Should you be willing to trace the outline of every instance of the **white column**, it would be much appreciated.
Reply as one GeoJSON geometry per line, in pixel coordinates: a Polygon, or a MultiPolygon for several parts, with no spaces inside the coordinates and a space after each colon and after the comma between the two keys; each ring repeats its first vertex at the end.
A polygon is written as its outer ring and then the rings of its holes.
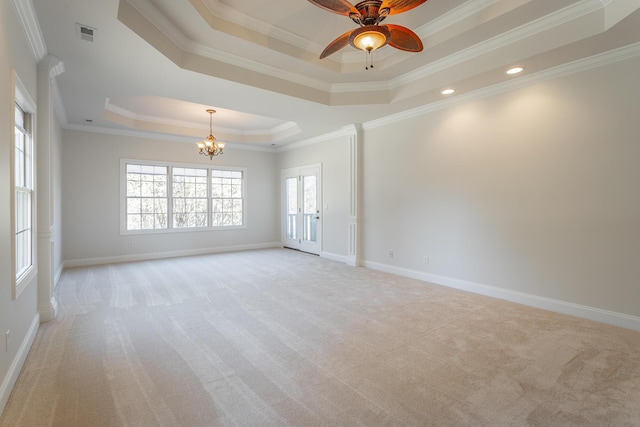
{"type": "Polygon", "coordinates": [[[349,166],[350,182],[349,189],[350,199],[348,225],[348,245],[347,264],[354,266],[359,266],[361,261],[361,176],[362,146],[362,128],[360,124],[354,124],[352,133],[349,137],[349,166]]]}
{"type": "Polygon", "coordinates": [[[37,220],[37,231],[38,301],[38,308],[41,322],[47,322],[54,319],[57,313],[57,304],[53,295],[55,274],[53,258],[54,254],[53,229],[53,180],[51,162],[51,153],[52,125],[54,117],[53,95],[54,97],[52,79],[64,71],[64,64],[56,57],[49,55],[41,60],[38,65],[37,118],[37,123],[34,135],[36,144],[37,174],[36,198],[37,220]]]}

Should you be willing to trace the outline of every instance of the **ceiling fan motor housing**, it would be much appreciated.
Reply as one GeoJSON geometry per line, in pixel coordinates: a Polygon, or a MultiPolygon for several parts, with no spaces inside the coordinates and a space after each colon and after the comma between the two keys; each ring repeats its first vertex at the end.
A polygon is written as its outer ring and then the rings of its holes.
{"type": "Polygon", "coordinates": [[[353,21],[362,26],[371,25],[375,25],[382,21],[389,13],[389,8],[379,9],[383,2],[380,0],[365,0],[358,3],[354,6],[359,12],[359,15],[352,13],[349,16],[353,21]]]}

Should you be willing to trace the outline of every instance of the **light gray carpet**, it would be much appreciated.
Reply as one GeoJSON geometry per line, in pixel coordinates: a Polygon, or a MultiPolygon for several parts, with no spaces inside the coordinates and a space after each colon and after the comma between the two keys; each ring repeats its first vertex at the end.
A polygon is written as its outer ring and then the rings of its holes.
{"type": "Polygon", "coordinates": [[[479,425],[494,426],[640,426],[640,333],[539,310],[340,263],[289,250],[276,249],[84,268],[66,270],[56,291],[60,311],[57,319],[41,328],[1,420],[0,426],[283,426],[358,425],[431,426],[479,425]]]}

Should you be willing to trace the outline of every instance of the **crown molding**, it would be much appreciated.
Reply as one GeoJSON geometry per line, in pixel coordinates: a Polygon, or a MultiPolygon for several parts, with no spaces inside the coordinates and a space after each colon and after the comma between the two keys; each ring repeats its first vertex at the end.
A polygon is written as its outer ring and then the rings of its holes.
{"type": "Polygon", "coordinates": [[[342,137],[347,137],[353,135],[354,131],[352,130],[354,129],[353,125],[344,127],[340,130],[328,133],[304,140],[293,143],[281,147],[277,147],[275,151],[280,152],[288,151],[324,142],[342,137]]]}
{"type": "Polygon", "coordinates": [[[395,89],[449,68],[486,54],[493,51],[549,30],[576,19],[602,9],[602,5],[599,0],[583,0],[554,13],[550,14],[494,37],[474,45],[415,70],[393,79],[389,82],[391,88],[395,89]]]}
{"type": "Polygon", "coordinates": [[[156,7],[147,0],[120,0],[128,3],[157,29],[178,47],[184,50],[190,41],[175,25],[168,20],[164,14],[159,11],[156,7]]]}
{"type": "MultiPolygon", "coordinates": [[[[368,130],[441,110],[472,101],[485,98],[506,92],[522,88],[588,70],[640,56],[640,42],[590,57],[578,60],[536,73],[481,89],[444,100],[436,102],[367,122],[362,124],[362,129],[368,130]]],[[[282,152],[292,150],[338,138],[342,136],[351,136],[354,132],[354,126],[347,126],[340,130],[280,147],[275,151],[282,152]]]]}
{"type": "MultiPolygon", "coordinates": [[[[338,95],[377,92],[391,92],[490,53],[551,30],[595,12],[600,11],[614,0],[582,0],[516,28],[483,41],[389,80],[348,83],[332,83],[289,70],[285,70],[219,50],[190,39],[178,29],[148,0],[120,0],[128,2],[147,20],[167,37],[182,51],[241,68],[265,76],[303,86],[323,93],[330,99],[332,94],[338,95]]],[[[472,2],[466,2],[431,21],[418,29],[422,39],[435,34],[504,0],[476,0],[472,2]]],[[[246,28],[248,22],[252,25],[256,20],[239,12],[217,0],[190,0],[192,6],[197,5],[203,15],[209,13],[217,19],[225,20],[240,28],[246,28]]],[[[302,43],[304,51],[313,52],[307,48],[312,43],[282,30],[278,31],[269,25],[260,22],[258,27],[251,29],[269,38],[298,47],[302,43]]],[[[352,63],[349,57],[352,52],[342,53],[341,61],[334,64],[343,65],[352,63]]],[[[603,30],[595,20],[590,29],[594,34],[603,30]]],[[[396,55],[396,52],[380,52],[381,55],[396,55]]],[[[311,100],[319,103],[318,95],[314,95],[311,100]]],[[[357,55],[357,59],[352,62],[361,61],[361,55],[357,55]]]]}
{"type": "MultiPolygon", "coordinates": [[[[127,2],[143,17],[181,50],[190,53],[227,64],[272,77],[287,80],[305,86],[323,91],[329,91],[331,87],[328,83],[302,75],[282,70],[282,69],[219,50],[195,41],[187,37],[154,6],[147,0],[120,0],[127,2]]],[[[281,41],[290,44],[286,39],[281,41]]],[[[271,33],[264,35],[270,37],[271,33]]],[[[223,6],[223,10],[228,8],[223,6]]],[[[207,8],[207,4],[203,3],[207,8]]]]}
{"type": "Polygon", "coordinates": [[[542,71],[504,82],[444,100],[436,102],[362,124],[364,129],[371,129],[418,116],[441,110],[457,105],[537,84],[562,77],[640,56],[640,43],[636,43],[592,56],[574,61],[542,71]]]}
{"type": "Polygon", "coordinates": [[[48,52],[48,50],[31,0],[12,0],[22,26],[25,32],[35,60],[41,66],[45,60],[50,74],[53,93],[53,105],[58,121],[63,126],[67,125],[67,117],[61,94],[56,77],[65,71],[64,63],[60,60],[52,56],[47,62],[48,52]]]}
{"type": "Polygon", "coordinates": [[[211,14],[231,23],[241,28],[249,28],[269,38],[273,38],[279,41],[313,53],[318,57],[324,49],[324,47],[314,42],[295,34],[267,24],[263,21],[244,14],[216,0],[199,0],[211,14]]]}
{"type": "MultiPolygon", "coordinates": [[[[216,133],[227,134],[226,139],[242,139],[242,137],[255,137],[270,142],[277,142],[287,137],[295,135],[301,131],[296,122],[288,121],[279,124],[271,128],[258,129],[252,130],[243,130],[216,126],[216,133]]],[[[136,122],[181,128],[190,129],[196,132],[204,132],[209,130],[209,127],[199,122],[198,123],[186,121],[139,114],[129,110],[110,103],[110,99],[106,99],[104,110],[120,117],[136,122]]],[[[121,125],[126,126],[124,123],[118,123],[121,125]]]]}
{"type": "MultiPolygon", "coordinates": [[[[191,138],[179,135],[171,135],[167,134],[138,131],[127,129],[105,128],[107,127],[68,124],[62,127],[66,130],[99,134],[119,136],[166,141],[170,142],[187,143],[194,143],[197,138],[191,138]]],[[[271,147],[267,147],[252,145],[231,142],[227,142],[224,148],[231,148],[241,150],[267,152],[272,152],[275,150],[271,147]]]]}
{"type": "Polygon", "coordinates": [[[183,49],[188,52],[228,64],[246,69],[250,71],[266,75],[298,84],[322,91],[330,91],[331,85],[325,82],[269,65],[237,56],[226,52],[220,51],[214,48],[189,40],[183,49]]]}
{"type": "Polygon", "coordinates": [[[415,32],[421,39],[425,39],[447,28],[456,24],[461,21],[470,17],[477,13],[502,1],[503,0],[477,0],[473,1],[468,1],[425,24],[417,28],[415,32]]]}
{"type": "Polygon", "coordinates": [[[21,24],[25,32],[34,57],[37,63],[47,56],[47,49],[45,41],[42,34],[32,1],[30,0],[12,0],[21,24]]]}
{"type": "MultiPolygon", "coordinates": [[[[441,110],[472,101],[485,98],[551,80],[640,56],[640,43],[635,43],[630,45],[590,57],[578,60],[536,73],[525,76],[451,98],[426,105],[361,124],[363,129],[368,130],[441,110]]],[[[265,152],[285,152],[336,139],[353,135],[355,128],[351,124],[339,130],[276,148],[256,146],[228,142],[227,146],[236,149],[265,152]]],[[[151,139],[158,139],[167,141],[193,143],[193,139],[182,136],[171,135],[129,130],[80,125],[68,125],[63,123],[63,129],[76,131],[151,139]]]]}
{"type": "MultiPolygon", "coordinates": [[[[208,131],[209,127],[200,123],[186,121],[139,114],[124,108],[110,103],[110,99],[106,99],[104,110],[126,118],[130,120],[169,126],[189,128],[198,131],[208,131]]],[[[217,127],[221,132],[237,134],[239,132],[234,129],[217,127]]]]}

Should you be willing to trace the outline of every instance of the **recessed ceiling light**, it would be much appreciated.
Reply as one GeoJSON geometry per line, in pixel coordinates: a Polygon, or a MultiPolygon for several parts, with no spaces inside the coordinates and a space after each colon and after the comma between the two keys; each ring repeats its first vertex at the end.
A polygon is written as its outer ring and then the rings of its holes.
{"type": "Polygon", "coordinates": [[[444,95],[449,95],[454,93],[456,91],[453,89],[446,89],[441,92],[444,95]]]}
{"type": "Polygon", "coordinates": [[[524,69],[521,67],[516,67],[509,69],[506,73],[511,75],[513,74],[517,74],[523,71],[524,69]]]}

